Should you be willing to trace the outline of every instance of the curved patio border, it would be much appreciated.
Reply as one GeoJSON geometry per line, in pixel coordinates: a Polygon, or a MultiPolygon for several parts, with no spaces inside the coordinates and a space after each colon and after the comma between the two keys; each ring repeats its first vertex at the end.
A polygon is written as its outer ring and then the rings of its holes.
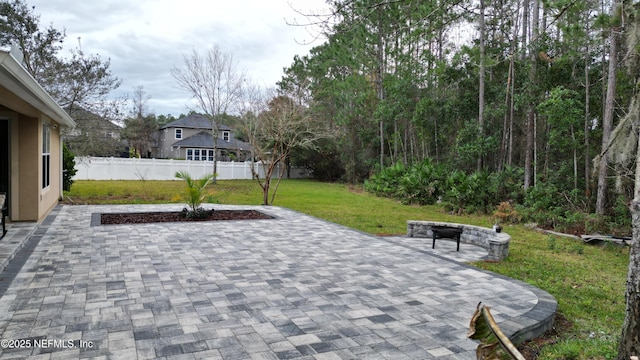
{"type": "MultiPolygon", "coordinates": [[[[458,263],[462,266],[500,278],[517,284],[534,293],[538,299],[537,304],[528,312],[521,315],[499,323],[500,328],[510,339],[514,344],[518,344],[538,338],[547,331],[552,328],[558,305],[554,297],[546,291],[524,282],[507,276],[462,263],[456,261],[447,257],[425,250],[419,249],[385,237],[379,237],[383,240],[421,253],[427,255],[439,258],[443,260],[458,263]]],[[[492,304],[484,304],[490,308],[492,304]]]]}
{"type": "MultiPolygon", "coordinates": [[[[539,337],[552,328],[558,306],[557,302],[551,294],[541,289],[522,281],[500,274],[455,261],[449,258],[397,242],[385,237],[377,237],[381,240],[448,261],[457,263],[467,268],[486,273],[499,278],[516,283],[534,293],[538,299],[538,303],[528,312],[499,324],[501,329],[510,339],[515,344],[520,344],[539,337]]],[[[430,225],[457,226],[469,230],[483,232],[492,232],[498,240],[488,240],[483,244],[481,240],[471,241],[468,234],[467,237],[461,236],[461,242],[467,243],[485,248],[489,247],[492,243],[500,243],[498,253],[505,255],[500,260],[507,256],[511,236],[505,233],[496,233],[491,229],[470,225],[455,223],[428,221],[421,221],[407,220],[408,237],[431,237],[430,225]],[[423,232],[428,229],[428,233],[423,232]]],[[[342,226],[317,217],[316,219],[335,225],[342,226]]],[[[355,229],[351,229],[366,235],[372,235],[355,229]]],[[[490,252],[487,260],[494,260],[490,252]]],[[[491,303],[485,305],[491,307],[491,303]]],[[[312,217],[311,215],[303,214],[312,217]]],[[[298,211],[287,209],[291,211],[298,211]]]]}

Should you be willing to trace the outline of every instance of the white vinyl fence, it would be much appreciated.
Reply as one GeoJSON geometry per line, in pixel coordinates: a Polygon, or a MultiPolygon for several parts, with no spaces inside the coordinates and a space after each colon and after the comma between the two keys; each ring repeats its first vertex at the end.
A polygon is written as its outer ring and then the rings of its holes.
{"type": "MultiPolygon", "coordinates": [[[[83,157],[75,157],[77,174],[72,179],[77,180],[180,180],[175,177],[176,171],[186,171],[194,178],[201,178],[203,175],[213,173],[213,162],[205,161],[175,160],[154,159],[83,157]]],[[[219,162],[217,168],[217,179],[223,180],[234,179],[252,179],[251,162],[219,162]]],[[[291,178],[310,178],[310,173],[304,168],[292,167],[289,172],[291,178]]],[[[253,164],[260,175],[264,178],[264,169],[260,163],[253,164]]],[[[286,169],[282,165],[274,173],[274,177],[279,176],[279,171],[284,171],[284,178],[288,178],[286,169]]]]}

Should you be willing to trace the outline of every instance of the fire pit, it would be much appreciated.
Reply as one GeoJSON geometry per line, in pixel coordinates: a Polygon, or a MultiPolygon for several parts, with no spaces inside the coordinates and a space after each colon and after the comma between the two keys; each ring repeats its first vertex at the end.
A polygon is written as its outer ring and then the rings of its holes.
{"type": "Polygon", "coordinates": [[[440,226],[432,225],[431,228],[433,239],[432,248],[435,248],[435,243],[437,238],[447,238],[456,240],[457,244],[457,251],[459,251],[460,245],[460,238],[463,230],[461,228],[446,226],[440,226]]]}

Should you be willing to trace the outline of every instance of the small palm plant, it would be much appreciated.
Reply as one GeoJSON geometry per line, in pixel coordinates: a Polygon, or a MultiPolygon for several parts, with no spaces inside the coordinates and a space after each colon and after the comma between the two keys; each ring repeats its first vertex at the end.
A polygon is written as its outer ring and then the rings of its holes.
{"type": "Polygon", "coordinates": [[[208,184],[213,180],[214,176],[213,174],[208,174],[200,179],[193,179],[187,171],[179,171],[175,173],[176,178],[185,180],[186,184],[186,190],[183,194],[183,198],[184,200],[190,208],[190,210],[184,209],[183,213],[186,217],[193,218],[199,218],[208,216],[210,212],[201,208],[201,205],[205,198],[206,194],[205,190],[208,184]]]}

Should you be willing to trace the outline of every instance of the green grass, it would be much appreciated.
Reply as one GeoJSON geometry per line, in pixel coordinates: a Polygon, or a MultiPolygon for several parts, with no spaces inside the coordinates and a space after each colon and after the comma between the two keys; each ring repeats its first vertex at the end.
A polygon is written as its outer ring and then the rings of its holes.
{"type": "MultiPolygon", "coordinates": [[[[498,263],[482,262],[473,265],[529,283],[551,293],[558,300],[559,312],[573,325],[555,335],[551,344],[543,345],[539,359],[613,359],[624,316],[624,295],[629,249],[613,246],[593,247],[565,237],[545,235],[521,226],[506,225],[503,230],[511,235],[510,254],[506,260],[498,263]]],[[[406,220],[428,220],[457,222],[490,227],[494,222],[489,216],[458,216],[447,214],[438,206],[408,206],[363,192],[361,187],[302,180],[284,180],[280,186],[274,205],[288,208],[373,234],[406,234],[406,220]]],[[[181,203],[180,194],[184,187],[182,181],[77,181],[65,195],[75,203],[106,204],[135,203],[181,203]]],[[[261,190],[254,181],[222,181],[210,186],[208,202],[230,204],[261,204],[261,190]]]]}

